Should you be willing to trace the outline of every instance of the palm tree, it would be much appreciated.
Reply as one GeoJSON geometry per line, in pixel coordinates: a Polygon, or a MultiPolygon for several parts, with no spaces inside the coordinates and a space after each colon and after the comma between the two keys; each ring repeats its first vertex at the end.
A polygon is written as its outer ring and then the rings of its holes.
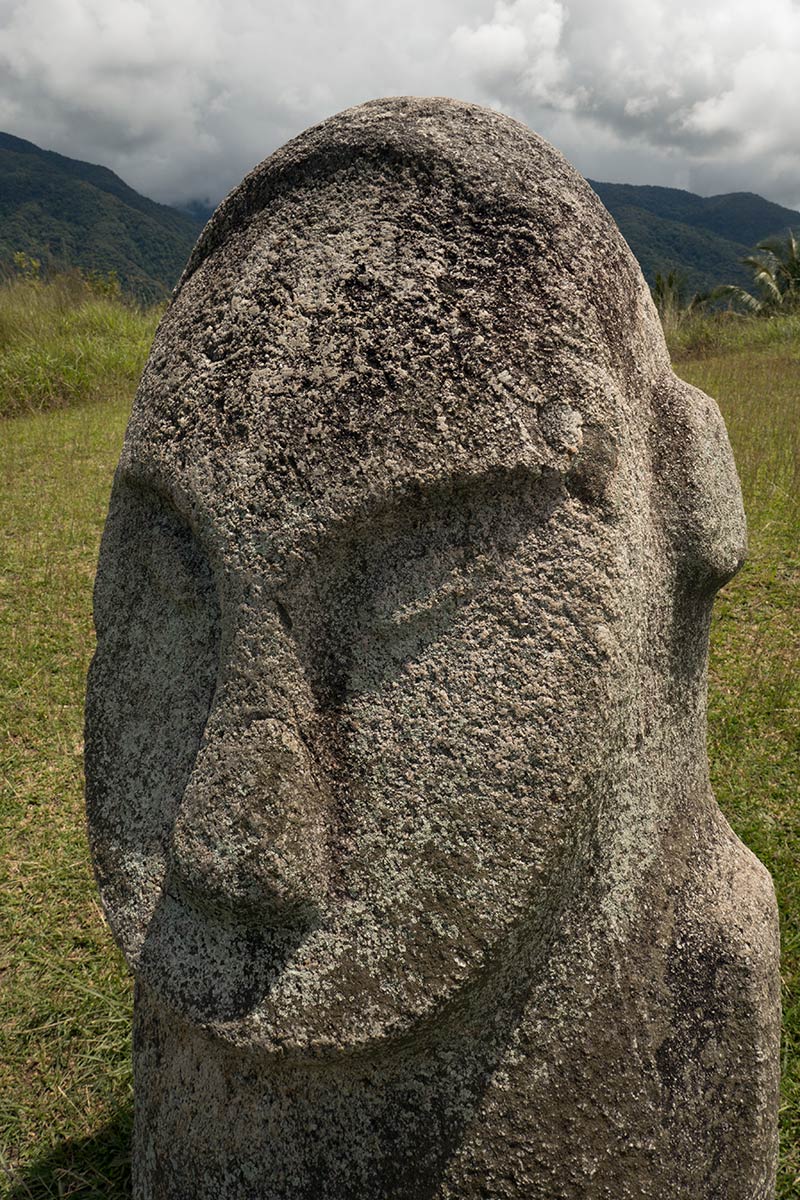
{"type": "Polygon", "coordinates": [[[754,295],[735,285],[723,285],[714,291],[713,298],[727,298],[740,304],[748,311],[762,315],[769,315],[779,310],[783,311],[800,305],[800,241],[794,231],[790,230],[785,238],[772,237],[758,243],[755,252],[742,260],[743,264],[751,269],[758,294],[754,295]]]}
{"type": "Polygon", "coordinates": [[[702,307],[710,297],[706,294],[695,293],[687,300],[685,294],[685,280],[678,272],[670,271],[666,276],[657,271],[651,291],[655,305],[665,330],[670,331],[678,326],[687,315],[702,307]]]}

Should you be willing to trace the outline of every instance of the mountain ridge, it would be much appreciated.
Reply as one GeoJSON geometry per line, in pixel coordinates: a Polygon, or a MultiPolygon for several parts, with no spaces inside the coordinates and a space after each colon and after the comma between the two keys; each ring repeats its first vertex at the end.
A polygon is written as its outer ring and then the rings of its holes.
{"type": "MultiPolygon", "coordinates": [[[[209,212],[205,203],[190,199],[181,209],[158,203],[137,192],[106,166],[67,157],[10,133],[0,132],[0,265],[10,266],[17,251],[41,260],[46,271],[73,267],[92,272],[117,272],[125,290],[147,301],[167,296],[180,275],[209,212]]],[[[588,180],[617,223],[652,286],[656,273],[677,272],[687,292],[704,292],[723,282],[750,286],[752,276],[740,262],[760,240],[800,228],[800,214],[751,192],[722,193],[707,198],[683,189],[588,180]]]]}
{"type": "Polygon", "coordinates": [[[11,134],[0,132],[0,262],[9,263],[17,251],[39,259],[46,269],[79,268],[104,274],[115,270],[125,289],[147,302],[167,295],[175,283],[203,225],[191,215],[140,195],[107,167],[67,157],[11,134]]]}
{"type": "Polygon", "coordinates": [[[747,287],[753,283],[751,274],[740,260],[750,253],[758,242],[770,237],[785,235],[790,228],[800,229],[800,212],[784,207],[751,192],[722,193],[706,197],[684,190],[652,185],[619,184],[588,180],[590,184],[614,218],[637,258],[648,281],[652,286],[657,271],[664,275],[674,270],[683,280],[688,291],[707,291],[721,283],[732,283],[747,287]]]}

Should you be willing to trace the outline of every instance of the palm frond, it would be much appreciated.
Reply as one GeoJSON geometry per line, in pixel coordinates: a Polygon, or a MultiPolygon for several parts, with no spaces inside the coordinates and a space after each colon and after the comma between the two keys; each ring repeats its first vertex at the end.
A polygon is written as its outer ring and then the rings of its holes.
{"type": "Polygon", "coordinates": [[[737,285],[720,285],[711,292],[710,297],[712,301],[725,299],[739,304],[747,310],[758,315],[764,311],[764,302],[737,285]]]}

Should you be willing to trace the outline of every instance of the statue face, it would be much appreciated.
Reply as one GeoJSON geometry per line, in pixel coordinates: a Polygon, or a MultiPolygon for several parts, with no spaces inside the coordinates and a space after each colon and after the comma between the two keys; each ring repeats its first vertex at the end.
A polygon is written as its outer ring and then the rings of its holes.
{"type": "MultiPolygon", "coordinates": [[[[735,474],[714,404],[672,377],[652,310],[646,309],[648,360],[633,385],[605,366],[563,359],[548,379],[487,375],[454,421],[444,400],[386,394],[337,409],[308,331],[335,309],[329,297],[287,304],[264,332],[264,238],[253,228],[232,259],[239,283],[212,261],[190,278],[161,326],[127,435],[103,542],[95,602],[98,643],[87,700],[87,792],[93,853],[107,915],[134,971],[166,1006],[237,1044],[302,1052],[370,1047],[441,1019],[449,1004],[487,981],[522,944],[546,955],[549,935],[597,853],[599,831],[671,742],[647,726],[654,695],[693,718],[691,738],[702,748],[705,630],[689,655],[675,643],[677,596],[694,595],[691,621],[708,614],[711,590],[738,565],[744,536],[735,474]],[[261,344],[301,355],[310,384],[292,391],[274,365],[258,373],[261,344]],[[241,370],[219,313],[240,330],[255,325],[260,340],[241,370]],[[537,398],[525,414],[509,394],[537,398]]],[[[289,292],[335,275],[337,232],[319,232],[303,214],[304,247],[289,292]]]]}
{"type": "Polygon", "coordinates": [[[629,431],[597,457],[607,495],[595,505],[570,494],[568,478],[518,466],[415,488],[332,519],[305,542],[262,524],[250,545],[231,515],[258,510],[260,482],[249,479],[234,499],[202,490],[195,477],[148,455],[145,441],[131,451],[119,471],[96,592],[99,645],[90,688],[91,820],[98,870],[110,918],[134,968],[170,1007],[237,1040],[282,1047],[356,1046],[404,1033],[484,974],[516,937],[545,941],[558,910],[570,902],[576,869],[609,796],[636,769],[635,748],[644,721],[636,689],[652,670],[636,648],[673,581],[652,545],[650,496],[632,496],[634,444],[629,431]]]}
{"type": "Polygon", "coordinates": [[[109,914],[136,969],[166,1002],[196,1020],[234,1026],[238,1036],[283,1044],[372,1042],[431,1015],[478,973],[521,922],[535,932],[569,884],[571,852],[591,821],[590,783],[606,696],[616,601],[612,585],[581,615],[558,591],[565,567],[597,588],[595,564],[585,564],[584,522],[559,518],[558,482],[517,470],[442,482],[321,529],[312,546],[265,555],[242,547],[235,530],[214,518],[197,529],[172,505],[170,483],[132,461],[118,480],[103,556],[98,587],[98,651],[91,688],[106,695],[103,712],[89,710],[96,767],[91,827],[109,914]],[[553,598],[552,609],[538,606],[537,593],[553,598]]]}

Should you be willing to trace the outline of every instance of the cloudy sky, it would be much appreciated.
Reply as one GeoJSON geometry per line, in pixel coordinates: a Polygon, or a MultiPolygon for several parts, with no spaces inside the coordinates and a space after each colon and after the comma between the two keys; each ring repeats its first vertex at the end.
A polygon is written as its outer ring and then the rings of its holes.
{"type": "Polygon", "coordinates": [[[519,118],[557,144],[583,173],[595,179],[682,187],[705,194],[748,189],[800,210],[800,149],[797,136],[800,94],[800,0],[463,0],[112,0],[0,0],[0,128],[71,156],[109,165],[138,191],[177,204],[194,198],[217,202],[249,168],[298,131],[344,107],[384,94],[446,94],[498,107],[519,118]]]}

